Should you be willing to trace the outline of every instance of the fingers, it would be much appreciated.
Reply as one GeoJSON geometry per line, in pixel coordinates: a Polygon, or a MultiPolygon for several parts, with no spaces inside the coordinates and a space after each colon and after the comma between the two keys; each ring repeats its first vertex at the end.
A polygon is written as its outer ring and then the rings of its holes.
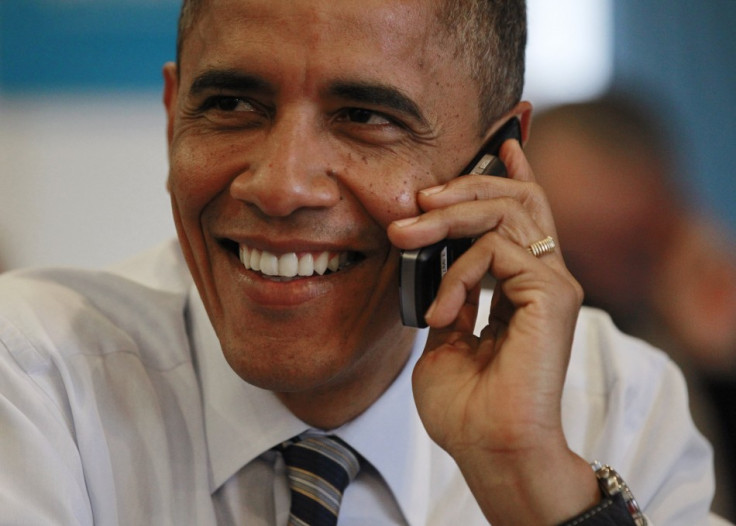
{"type": "MultiPolygon", "coordinates": [[[[498,197],[492,200],[458,202],[444,207],[435,208],[411,220],[395,222],[389,229],[389,235],[394,243],[401,248],[412,249],[427,245],[446,238],[478,238],[490,231],[497,231],[522,246],[526,246],[542,238],[546,235],[539,225],[520,202],[510,197],[498,197]]],[[[454,190],[448,188],[448,192],[455,194],[454,190]]]]}
{"type": "Polygon", "coordinates": [[[442,186],[420,191],[418,195],[418,204],[425,212],[468,201],[480,201],[505,197],[515,200],[522,205],[533,219],[547,235],[554,235],[554,225],[548,201],[542,187],[536,183],[532,170],[517,141],[509,140],[502,147],[500,155],[507,167],[509,178],[476,175],[459,177],[442,186]]]}
{"type": "Polygon", "coordinates": [[[556,233],[550,208],[544,193],[538,184],[518,142],[511,140],[503,145],[500,154],[508,168],[509,178],[470,175],[457,178],[444,185],[424,190],[418,194],[418,202],[424,214],[393,223],[389,228],[389,238],[398,248],[413,249],[428,245],[444,239],[465,237],[475,239],[473,246],[452,265],[442,281],[438,297],[425,318],[432,327],[446,326],[475,306],[467,305],[469,292],[476,288],[486,273],[490,272],[496,279],[503,280],[525,272],[537,277],[536,287],[556,288],[570,286],[574,289],[578,285],[567,270],[558,248],[537,258],[528,251],[529,246],[549,236],[556,240],[556,233]]]}
{"type": "Polygon", "coordinates": [[[522,148],[518,141],[510,140],[504,143],[500,149],[499,156],[506,166],[510,178],[518,181],[533,182],[535,181],[532,168],[523,152],[522,148]]]}
{"type": "Polygon", "coordinates": [[[499,281],[502,294],[494,294],[494,300],[501,302],[493,306],[491,314],[499,322],[507,324],[513,312],[520,308],[531,305],[557,305],[561,312],[570,309],[576,311],[582,300],[582,290],[561,262],[558,255],[545,256],[553,259],[548,261],[535,257],[517,243],[496,232],[490,232],[475,242],[474,246],[451,266],[441,283],[437,297],[424,318],[431,327],[445,327],[455,322],[458,314],[469,307],[475,308],[477,302],[468,300],[468,294],[476,288],[487,271],[499,281]]]}
{"type": "MultiPolygon", "coordinates": [[[[548,203],[541,189],[536,183],[512,181],[488,176],[463,176],[443,186],[433,189],[420,198],[420,203],[425,212],[419,216],[395,222],[389,226],[389,237],[396,246],[403,249],[413,249],[429,245],[446,238],[463,238],[481,239],[487,232],[495,232],[512,241],[525,249],[548,236],[555,238],[555,229],[548,203]]],[[[559,266],[564,265],[558,251],[553,251],[546,259],[556,259],[559,266]]]]}
{"type": "Polygon", "coordinates": [[[412,226],[410,237],[401,232],[389,230],[391,240],[401,248],[415,248],[449,237],[478,237],[488,231],[499,227],[512,229],[519,228],[529,231],[530,236],[515,240],[526,246],[549,235],[556,237],[554,224],[547,199],[541,187],[535,182],[532,171],[517,141],[510,140],[503,145],[501,154],[509,168],[510,178],[478,175],[468,175],[456,178],[446,184],[419,191],[417,198],[418,204],[425,213],[417,218],[412,218],[398,222],[398,226],[412,226]],[[522,226],[520,222],[528,223],[529,219],[539,227],[533,233],[531,228],[522,226]],[[511,218],[527,216],[517,220],[511,218]],[[488,205],[492,199],[493,205],[488,205]]]}

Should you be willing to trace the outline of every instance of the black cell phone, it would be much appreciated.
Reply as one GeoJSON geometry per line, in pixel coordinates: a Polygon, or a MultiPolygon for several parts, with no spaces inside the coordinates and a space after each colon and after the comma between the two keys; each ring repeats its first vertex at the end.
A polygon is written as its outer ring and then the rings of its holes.
{"type": "MultiPolygon", "coordinates": [[[[401,252],[399,273],[400,283],[400,306],[403,325],[422,328],[427,326],[424,315],[436,296],[441,281],[451,264],[465,252],[472,244],[473,240],[466,238],[446,239],[423,248],[414,250],[405,250],[401,252]]],[[[514,117],[502,126],[484,145],[475,157],[460,175],[471,174],[507,176],[506,167],[498,157],[499,148],[509,138],[521,140],[521,127],[518,119],[514,117]]]]}

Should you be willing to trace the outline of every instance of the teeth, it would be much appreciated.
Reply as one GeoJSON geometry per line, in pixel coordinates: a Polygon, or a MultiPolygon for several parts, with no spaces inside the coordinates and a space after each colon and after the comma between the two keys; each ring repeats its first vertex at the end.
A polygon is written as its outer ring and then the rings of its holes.
{"type": "Polygon", "coordinates": [[[260,265],[261,257],[261,253],[258,249],[253,249],[250,254],[250,266],[252,270],[256,271],[260,271],[261,267],[260,265]]]}
{"type": "Polygon", "coordinates": [[[322,252],[314,261],[314,272],[320,275],[323,275],[327,269],[329,257],[329,254],[326,252],[322,252]]]}
{"type": "Polygon", "coordinates": [[[288,253],[279,258],[278,263],[278,270],[280,276],[289,277],[293,277],[297,275],[298,269],[298,259],[295,253],[288,253]]]}
{"type": "Polygon", "coordinates": [[[298,276],[312,276],[314,269],[314,259],[311,253],[306,253],[303,257],[299,259],[298,270],[298,276]]]}
{"type": "Polygon", "coordinates": [[[336,254],[329,258],[328,267],[328,269],[334,272],[338,270],[340,262],[340,258],[339,254],[336,254]]]}
{"type": "Polygon", "coordinates": [[[251,252],[250,257],[250,264],[252,269],[256,271],[260,271],[260,266],[261,254],[259,250],[255,249],[254,248],[251,252]]]}
{"type": "Polygon", "coordinates": [[[297,276],[308,277],[316,274],[323,275],[329,270],[335,272],[349,264],[348,254],[344,252],[335,254],[326,251],[318,253],[306,253],[300,256],[293,252],[277,256],[267,251],[262,251],[241,245],[239,250],[240,259],[246,269],[258,271],[265,275],[289,278],[297,276]]]}
{"type": "Polygon", "coordinates": [[[272,254],[264,250],[261,255],[260,262],[260,270],[264,275],[274,276],[278,275],[279,271],[279,258],[272,254]]]}

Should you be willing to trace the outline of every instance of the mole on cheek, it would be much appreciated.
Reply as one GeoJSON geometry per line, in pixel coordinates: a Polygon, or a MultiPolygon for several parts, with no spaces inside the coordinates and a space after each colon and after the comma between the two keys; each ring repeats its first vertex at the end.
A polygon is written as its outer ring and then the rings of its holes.
{"type": "Polygon", "coordinates": [[[398,194],[395,198],[395,201],[399,206],[404,207],[412,204],[413,198],[413,194],[405,189],[398,194]]]}
{"type": "Polygon", "coordinates": [[[410,185],[405,184],[401,190],[394,197],[394,208],[393,212],[394,214],[398,213],[403,216],[410,214],[418,214],[418,206],[417,208],[415,193],[410,185]]]}

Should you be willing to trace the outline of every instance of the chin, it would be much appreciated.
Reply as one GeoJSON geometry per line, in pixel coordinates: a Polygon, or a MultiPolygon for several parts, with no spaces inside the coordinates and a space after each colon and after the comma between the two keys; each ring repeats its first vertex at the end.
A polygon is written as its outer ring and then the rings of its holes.
{"type": "Polygon", "coordinates": [[[321,345],[302,339],[283,339],[271,337],[267,339],[251,339],[247,345],[227,343],[223,345],[223,352],[226,360],[232,369],[246,382],[261,388],[277,392],[294,392],[311,390],[330,383],[349,366],[348,346],[336,344],[330,345],[324,341],[321,345]]]}

